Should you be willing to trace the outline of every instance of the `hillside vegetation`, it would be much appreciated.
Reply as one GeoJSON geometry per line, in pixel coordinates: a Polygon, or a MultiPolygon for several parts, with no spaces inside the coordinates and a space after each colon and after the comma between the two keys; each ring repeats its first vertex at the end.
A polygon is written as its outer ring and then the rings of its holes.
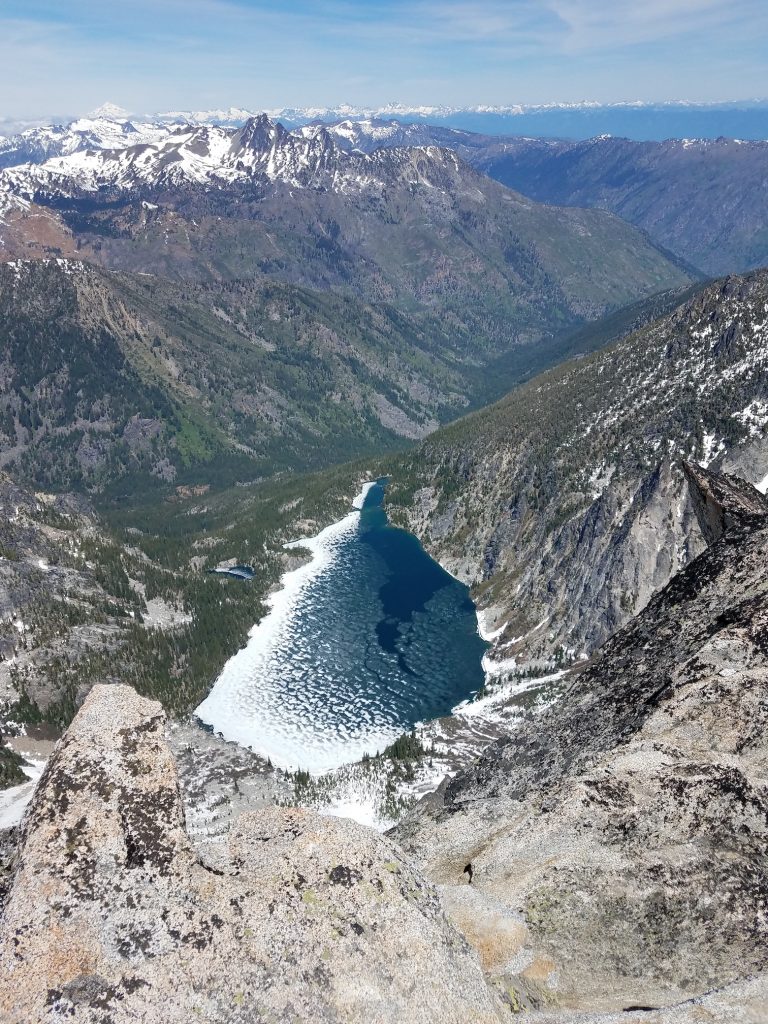
{"type": "Polygon", "coordinates": [[[768,207],[764,185],[768,164],[768,142],[741,139],[671,139],[661,142],[642,142],[603,136],[586,141],[571,142],[535,139],[516,139],[492,144],[471,154],[471,162],[490,176],[540,202],[569,206],[583,206],[610,211],[644,230],[657,243],[711,275],[750,270],[768,263],[768,207]]]}
{"type": "Polygon", "coordinates": [[[265,613],[265,597],[289,565],[282,543],[315,532],[347,512],[364,470],[361,466],[349,465],[322,474],[237,488],[217,494],[178,496],[166,501],[110,505],[100,514],[78,497],[28,492],[0,475],[0,509],[4,517],[0,538],[0,730],[4,723],[44,724],[57,730],[68,724],[89,689],[97,682],[125,680],[143,694],[159,700],[173,714],[186,714],[203,699],[227,659],[245,643],[250,629],[265,613]],[[247,583],[207,571],[222,562],[248,563],[255,573],[247,583]]]}
{"type": "Polygon", "coordinates": [[[147,276],[108,273],[79,261],[40,260],[0,264],[0,460],[18,479],[48,490],[77,488],[126,495],[136,490],[157,492],[198,480],[217,486],[269,476],[282,471],[305,471],[405,445],[470,407],[492,399],[538,366],[549,365],[575,344],[586,348],[600,338],[573,340],[567,331],[538,345],[505,350],[493,335],[451,329],[439,315],[404,313],[388,303],[370,304],[342,295],[264,280],[201,284],[169,282],[147,276]]]}

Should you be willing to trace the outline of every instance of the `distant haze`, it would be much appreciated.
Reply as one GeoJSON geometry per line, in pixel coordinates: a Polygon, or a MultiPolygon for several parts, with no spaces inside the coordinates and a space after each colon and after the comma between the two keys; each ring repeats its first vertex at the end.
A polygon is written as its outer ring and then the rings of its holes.
{"type": "MultiPolygon", "coordinates": [[[[514,135],[585,139],[605,134],[637,140],[661,140],[669,138],[715,139],[721,136],[747,140],[768,140],[768,101],[745,101],[741,103],[713,104],[672,103],[666,104],[566,104],[515,108],[497,107],[474,107],[459,108],[389,104],[382,108],[344,105],[334,108],[270,108],[270,115],[290,127],[321,120],[327,122],[368,117],[407,122],[419,121],[435,125],[494,135],[514,135]]],[[[107,102],[95,110],[30,119],[0,118],[0,136],[8,136],[44,124],[64,124],[83,114],[141,121],[160,117],[237,125],[257,111],[234,105],[222,109],[194,110],[187,107],[170,111],[132,112],[107,102]]]]}
{"type": "Polygon", "coordinates": [[[698,103],[761,95],[765,89],[768,6],[761,0],[520,0],[335,0],[321,4],[306,0],[116,0],[108,4],[91,0],[4,0],[0,17],[0,118],[46,118],[54,111],[79,114],[109,99],[132,111],[222,108],[234,101],[255,110],[306,105],[336,106],[343,101],[375,107],[393,100],[459,106],[527,104],[592,100],[603,103],[641,98],[651,102],[685,99],[698,103]]]}

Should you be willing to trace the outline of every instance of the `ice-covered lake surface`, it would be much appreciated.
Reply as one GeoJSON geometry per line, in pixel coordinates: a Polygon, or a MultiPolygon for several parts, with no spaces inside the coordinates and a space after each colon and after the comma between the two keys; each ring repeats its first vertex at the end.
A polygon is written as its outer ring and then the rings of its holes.
{"type": "Polygon", "coordinates": [[[467,589],[430,558],[413,535],[389,525],[382,507],[384,487],[381,481],[366,485],[348,516],[299,545],[312,551],[312,561],[282,577],[282,589],[270,597],[270,612],[251,632],[248,645],[229,660],[207,699],[197,708],[197,716],[216,731],[272,759],[277,766],[321,773],[380,750],[417,722],[444,715],[483,686],[482,657],[487,646],[478,633],[476,612],[467,589]]]}

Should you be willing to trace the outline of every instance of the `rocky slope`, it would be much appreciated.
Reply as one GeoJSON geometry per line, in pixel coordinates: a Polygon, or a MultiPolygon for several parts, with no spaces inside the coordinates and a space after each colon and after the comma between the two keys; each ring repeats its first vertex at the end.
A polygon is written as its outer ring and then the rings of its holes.
{"type": "Polygon", "coordinates": [[[684,470],[695,495],[694,506],[711,546],[656,595],[641,614],[610,639],[592,664],[574,678],[560,700],[489,747],[479,761],[423,804],[394,834],[441,890],[450,917],[480,951],[485,970],[525,1005],[548,1009],[542,1020],[571,1019],[565,1009],[594,1013],[676,1005],[733,984],[737,987],[710,1001],[721,1006],[712,1016],[696,1002],[665,1012],[637,1014],[642,1021],[703,1020],[762,1020],[768,1005],[766,923],[768,820],[766,717],[768,706],[768,577],[768,500],[745,482],[687,465],[684,470]],[[461,875],[472,864],[471,886],[461,875]]]}
{"type": "MultiPolygon", "coordinates": [[[[0,789],[24,780],[5,743],[24,748],[23,737],[61,735],[94,682],[119,678],[131,680],[146,693],[160,694],[169,706],[177,705],[195,676],[204,692],[215,669],[234,651],[261,609],[260,599],[279,572],[279,555],[274,564],[266,548],[254,561],[256,589],[237,592],[203,570],[218,561],[216,528],[207,532],[206,546],[195,547],[194,514],[188,505],[177,510],[167,502],[159,511],[167,534],[161,547],[145,522],[145,533],[115,531],[80,495],[31,492],[0,471],[0,789]],[[241,622],[227,638],[212,664],[199,663],[189,646],[207,649],[209,658],[217,645],[205,623],[207,605],[216,618],[218,638],[229,632],[228,617],[233,610],[241,622]],[[190,524],[192,534],[182,557],[173,552],[167,529],[177,516],[190,524]],[[179,679],[181,663],[185,666],[185,680],[179,679]]],[[[236,517],[227,516],[228,533],[238,533],[236,517]]]]}
{"type": "Polygon", "coordinates": [[[270,1021],[492,1024],[499,1019],[473,950],[445,920],[436,894],[388,839],[347,821],[320,817],[309,811],[272,809],[242,816],[230,834],[226,865],[211,868],[196,855],[185,832],[174,763],[163,737],[164,717],[158,704],[141,699],[129,687],[94,688],[50,762],[23,825],[14,880],[0,922],[0,1015],[11,1024],[61,1020],[117,1024],[121,1021],[270,1021]]]}
{"type": "MultiPolygon", "coordinates": [[[[121,558],[121,552],[82,497],[29,492],[0,471],[0,749],[5,757],[4,740],[26,728],[32,731],[43,723],[52,727],[74,715],[77,687],[72,688],[72,678],[83,673],[90,658],[97,657],[102,667],[116,657],[116,652],[127,643],[131,624],[148,610],[139,587],[132,592],[121,558]]],[[[3,778],[0,768],[0,788],[24,778],[3,778]]],[[[142,567],[136,566],[136,577],[143,576],[142,567]]],[[[148,559],[145,568],[152,570],[148,559]]]]}
{"type": "Polygon", "coordinates": [[[159,486],[200,471],[210,483],[212,462],[231,480],[337,462],[419,438],[468,407],[496,397],[533,368],[549,365],[573,344],[588,350],[601,342],[600,332],[571,342],[566,331],[537,345],[523,344],[516,327],[484,324],[480,308],[465,314],[463,326],[438,309],[402,309],[398,302],[363,303],[359,298],[265,279],[184,284],[147,276],[107,273],[81,260],[58,258],[0,262],[0,464],[42,487],[102,489],[127,473],[159,486]]]}
{"type": "Polygon", "coordinates": [[[673,463],[677,456],[709,463],[718,459],[765,490],[768,485],[768,349],[767,345],[768,273],[760,272],[715,283],[672,312],[604,350],[540,376],[501,402],[433,434],[416,452],[392,463],[391,512],[410,526],[445,565],[475,587],[489,630],[498,630],[494,654],[514,671],[514,661],[588,654],[646,604],[652,594],[706,546],[682,474],[673,463]]]}

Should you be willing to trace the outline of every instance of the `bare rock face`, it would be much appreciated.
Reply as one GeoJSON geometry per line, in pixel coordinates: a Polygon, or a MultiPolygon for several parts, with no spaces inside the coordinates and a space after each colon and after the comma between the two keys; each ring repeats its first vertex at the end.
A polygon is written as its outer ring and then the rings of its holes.
{"type": "Polygon", "coordinates": [[[443,916],[436,893],[390,840],[349,821],[322,817],[304,810],[275,808],[243,815],[230,832],[229,856],[224,866],[208,867],[194,853],[185,830],[175,765],[163,736],[164,716],[160,705],[140,697],[131,688],[117,685],[93,689],[50,761],[22,827],[14,881],[0,925],[0,1019],[6,1024],[69,1020],[91,1024],[213,1022],[344,1022],[494,1024],[499,1020],[474,953],[443,916]]]}
{"type": "Polygon", "coordinates": [[[768,1018],[768,977],[764,974],[744,981],[725,986],[671,1007],[637,1008],[615,1013],[572,1012],[549,1009],[535,1014],[533,1018],[537,1024],[763,1024],[768,1018]]]}
{"type": "Polygon", "coordinates": [[[692,505],[689,484],[678,460],[695,460],[739,475],[764,492],[768,487],[768,341],[768,273],[760,272],[710,283],[658,318],[650,319],[606,347],[532,379],[499,402],[433,433],[416,450],[391,463],[387,501],[397,522],[417,533],[433,556],[471,587],[497,634],[489,657],[502,675],[513,657],[526,668],[594,652],[615,632],[643,610],[655,592],[706,549],[708,540],[692,505]]]}
{"type": "Polygon", "coordinates": [[[683,469],[690,483],[694,506],[703,535],[709,544],[716,542],[729,528],[743,526],[751,522],[759,526],[759,520],[768,514],[768,499],[747,482],[739,477],[725,473],[708,472],[700,467],[683,461],[683,469]]]}
{"type": "Polygon", "coordinates": [[[668,1008],[639,1016],[643,1021],[702,1020],[768,1020],[768,677],[768,502],[758,491],[728,477],[688,467],[703,518],[721,538],[658,593],[639,616],[614,636],[555,704],[488,748],[478,762],[447,785],[441,800],[419,810],[393,833],[442,889],[447,914],[477,948],[486,971],[507,991],[511,1005],[539,1007],[548,1020],[592,1020],[597,1013],[629,1011],[633,1007],[668,1008]],[[727,1017],[728,996],[709,999],[705,994],[730,986],[743,993],[744,1012],[727,1017]],[[758,987],[737,988],[762,974],[758,987]],[[462,871],[472,863],[471,886],[462,871]]]}

